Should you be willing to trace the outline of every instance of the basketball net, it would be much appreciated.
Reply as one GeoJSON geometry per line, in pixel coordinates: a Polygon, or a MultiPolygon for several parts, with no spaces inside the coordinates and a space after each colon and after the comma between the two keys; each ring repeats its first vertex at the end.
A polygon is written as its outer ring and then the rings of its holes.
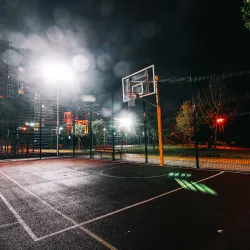
{"type": "Polygon", "coordinates": [[[132,93],[127,93],[128,99],[128,107],[132,107],[136,105],[135,104],[136,94],[132,93]]]}

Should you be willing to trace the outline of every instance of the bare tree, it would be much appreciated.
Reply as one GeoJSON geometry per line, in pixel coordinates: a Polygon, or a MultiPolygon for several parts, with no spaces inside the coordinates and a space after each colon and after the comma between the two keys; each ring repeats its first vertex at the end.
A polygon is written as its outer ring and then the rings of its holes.
{"type": "Polygon", "coordinates": [[[197,98],[197,104],[199,111],[200,114],[203,120],[209,127],[212,131],[214,135],[214,145],[216,146],[217,139],[218,125],[217,119],[223,116],[223,112],[225,108],[226,97],[227,93],[227,89],[225,84],[221,82],[216,80],[213,80],[209,82],[207,89],[204,89],[198,93],[197,98]]]}

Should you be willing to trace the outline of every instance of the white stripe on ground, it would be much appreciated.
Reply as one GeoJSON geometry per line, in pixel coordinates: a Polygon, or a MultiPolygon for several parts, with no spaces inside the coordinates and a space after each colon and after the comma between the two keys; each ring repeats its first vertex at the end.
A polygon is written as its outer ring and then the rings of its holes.
{"type": "Polygon", "coordinates": [[[169,175],[169,173],[163,174],[164,175],[152,176],[144,176],[146,177],[140,176],[130,176],[132,177],[126,176],[116,176],[112,175],[104,174],[105,171],[117,168],[120,168],[120,166],[116,167],[114,167],[105,169],[100,172],[101,175],[107,177],[111,178],[124,179],[146,179],[157,178],[164,177],[169,175]]]}
{"type": "Polygon", "coordinates": [[[2,228],[14,225],[19,224],[19,222],[12,222],[14,223],[4,224],[0,225],[0,228],[2,228]]]}
{"type": "Polygon", "coordinates": [[[6,205],[16,218],[21,225],[22,225],[24,229],[30,236],[35,242],[38,238],[28,226],[23,220],[20,216],[11,205],[2,194],[1,192],[0,195],[0,196],[3,201],[6,205]]]}
{"type": "MultiPolygon", "coordinates": [[[[149,202],[160,198],[167,195],[178,191],[184,189],[183,187],[180,187],[175,189],[164,193],[148,199],[131,205],[123,208],[106,214],[92,219],[78,224],[58,231],[39,238],[39,240],[43,239],[59,234],[73,229],[99,220],[127,210],[141,205],[149,202]]],[[[223,172],[219,172],[219,173],[208,177],[200,180],[194,183],[199,183],[216,177],[224,173],[224,170],[223,172]]]]}
{"type": "MultiPolygon", "coordinates": [[[[6,174],[1,171],[0,172],[0,173],[13,182],[21,188],[33,196],[41,202],[47,206],[52,210],[67,220],[74,224],[75,228],[79,228],[80,229],[90,236],[97,240],[99,242],[107,247],[112,250],[116,250],[117,248],[114,247],[110,244],[85,228],[80,225],[75,221],[60,211],[58,210],[35,194],[14,180],[6,174]]],[[[18,220],[22,225],[25,229],[30,235],[34,241],[36,241],[40,240],[30,229],[27,225],[22,219],[15,211],[14,209],[0,193],[2,199],[5,199],[5,201],[4,201],[13,213],[15,212],[17,214],[14,214],[18,220]],[[22,224],[21,222],[22,220],[22,224]]]]}
{"type": "Polygon", "coordinates": [[[79,228],[87,234],[102,244],[108,248],[112,250],[119,250],[107,242],[105,241],[97,235],[92,232],[86,228],[81,226],[79,228]]]}
{"type": "Polygon", "coordinates": [[[121,163],[116,162],[114,163],[108,163],[102,164],[98,165],[100,164],[96,165],[92,165],[88,166],[89,168],[88,169],[92,168],[101,167],[113,165],[123,164],[121,163]]]}

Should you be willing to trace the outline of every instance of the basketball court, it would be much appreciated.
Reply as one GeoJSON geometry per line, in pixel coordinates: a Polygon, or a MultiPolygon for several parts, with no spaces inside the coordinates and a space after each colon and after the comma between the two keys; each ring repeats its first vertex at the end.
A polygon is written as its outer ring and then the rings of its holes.
{"type": "MultiPolygon", "coordinates": [[[[128,102],[128,107],[136,106],[136,99],[142,99],[144,106],[144,135],[147,131],[146,122],[145,102],[156,108],[158,124],[160,167],[155,165],[96,159],[70,158],[0,162],[0,239],[1,249],[11,250],[22,249],[160,249],[248,249],[250,241],[248,235],[250,227],[247,219],[250,215],[250,200],[247,195],[250,190],[250,176],[246,174],[210,171],[164,166],[162,142],[161,112],[159,98],[159,91],[153,65],[122,79],[123,102],[128,102]],[[156,94],[156,101],[152,104],[146,97],[156,94]]],[[[114,118],[112,124],[112,136],[113,146],[109,148],[110,153],[118,150],[114,143],[114,118]]],[[[126,136],[127,131],[119,131],[126,136]]],[[[145,138],[145,150],[147,150],[147,142],[145,138]]]]}
{"type": "Polygon", "coordinates": [[[250,242],[247,234],[249,227],[248,223],[244,218],[249,215],[250,202],[246,195],[250,187],[249,175],[227,173],[222,172],[175,168],[115,161],[78,159],[51,159],[49,160],[38,160],[7,162],[0,162],[0,235],[1,249],[184,249],[229,249],[230,244],[237,244],[241,239],[241,246],[250,242]]]}

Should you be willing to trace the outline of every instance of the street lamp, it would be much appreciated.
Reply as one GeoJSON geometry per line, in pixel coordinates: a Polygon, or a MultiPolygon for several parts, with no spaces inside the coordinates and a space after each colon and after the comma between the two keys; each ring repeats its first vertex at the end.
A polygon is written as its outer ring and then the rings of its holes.
{"type": "Polygon", "coordinates": [[[105,138],[105,134],[106,128],[103,128],[103,132],[104,130],[103,135],[103,145],[105,145],[105,140],[106,142],[105,138]]]}
{"type": "Polygon", "coordinates": [[[59,83],[72,81],[74,77],[73,72],[70,67],[65,64],[57,62],[48,62],[41,65],[41,70],[45,79],[49,82],[55,85],[56,85],[57,93],[57,116],[56,125],[57,143],[57,155],[59,155],[59,83]]]}
{"type": "Polygon", "coordinates": [[[119,123],[120,127],[121,127],[125,128],[129,130],[131,127],[132,123],[132,119],[128,118],[120,118],[119,121],[120,125],[119,123]]]}
{"type": "MultiPolygon", "coordinates": [[[[135,119],[131,114],[127,114],[127,117],[125,113],[124,116],[120,117],[118,120],[119,124],[119,129],[124,133],[126,145],[127,143],[127,134],[124,132],[130,132],[133,124],[133,119],[135,119]]],[[[122,135],[121,146],[122,147],[124,142],[123,140],[123,136],[122,135]]]]}
{"type": "Polygon", "coordinates": [[[133,118],[131,114],[127,114],[127,116],[125,113],[125,115],[117,119],[119,123],[119,128],[126,131],[131,131],[132,126],[133,124],[133,120],[134,122],[135,118],[134,116],[133,118]]]}

